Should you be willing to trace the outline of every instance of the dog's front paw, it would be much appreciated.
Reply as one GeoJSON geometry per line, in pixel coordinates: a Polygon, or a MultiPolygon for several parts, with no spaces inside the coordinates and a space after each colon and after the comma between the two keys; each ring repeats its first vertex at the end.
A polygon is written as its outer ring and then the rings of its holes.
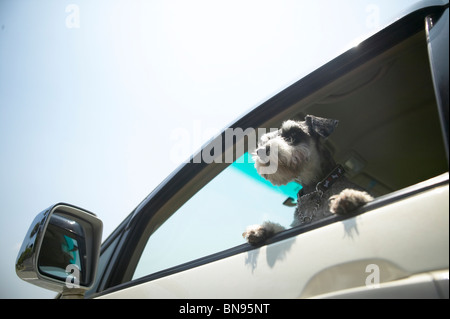
{"type": "Polygon", "coordinates": [[[268,238],[281,231],[285,229],[284,227],[276,223],[269,222],[265,222],[261,225],[252,225],[247,227],[245,231],[242,235],[250,244],[255,245],[262,242],[268,238]]]}
{"type": "Polygon", "coordinates": [[[345,214],[350,212],[360,207],[373,200],[372,196],[365,192],[351,189],[345,189],[337,195],[331,196],[329,200],[330,207],[330,211],[335,214],[345,214]]]}
{"type": "Polygon", "coordinates": [[[257,244],[265,240],[268,236],[266,236],[267,231],[266,230],[262,225],[252,225],[247,227],[245,231],[242,235],[247,241],[248,243],[253,244],[257,244]]]}

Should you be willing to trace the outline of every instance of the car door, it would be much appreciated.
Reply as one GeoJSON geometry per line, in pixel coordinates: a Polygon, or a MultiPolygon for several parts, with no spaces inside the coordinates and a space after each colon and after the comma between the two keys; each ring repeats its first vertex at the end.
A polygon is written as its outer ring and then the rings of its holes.
{"type": "Polygon", "coordinates": [[[170,176],[144,200],[104,244],[97,283],[88,296],[102,298],[309,298],[332,297],[448,297],[448,239],[449,235],[448,136],[448,103],[448,86],[441,86],[446,77],[448,85],[448,68],[441,68],[442,54],[433,49],[446,41],[448,59],[448,27],[446,36],[434,36],[441,24],[448,23],[448,7],[432,7],[413,12],[325,65],[245,115],[214,139],[170,176]],[[293,118],[300,119],[307,114],[339,119],[340,127],[324,142],[336,160],[344,165],[349,179],[374,194],[375,200],[347,216],[332,216],[310,224],[290,228],[299,184],[274,187],[255,174],[251,157],[257,138],[264,132],[278,128],[282,121],[293,118]],[[248,245],[241,236],[246,226],[262,222],[270,219],[289,228],[257,246],[248,245]],[[425,30],[425,20],[429,26],[434,16],[434,26],[425,30]],[[431,69],[428,49],[431,49],[431,69]]]}

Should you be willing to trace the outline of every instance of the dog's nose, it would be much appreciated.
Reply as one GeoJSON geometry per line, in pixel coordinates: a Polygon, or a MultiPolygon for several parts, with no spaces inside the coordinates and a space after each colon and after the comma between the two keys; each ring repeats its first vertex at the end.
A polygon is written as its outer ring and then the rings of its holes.
{"type": "Polygon", "coordinates": [[[265,158],[270,155],[270,147],[268,144],[266,147],[260,148],[257,150],[257,155],[261,158],[265,158]]]}

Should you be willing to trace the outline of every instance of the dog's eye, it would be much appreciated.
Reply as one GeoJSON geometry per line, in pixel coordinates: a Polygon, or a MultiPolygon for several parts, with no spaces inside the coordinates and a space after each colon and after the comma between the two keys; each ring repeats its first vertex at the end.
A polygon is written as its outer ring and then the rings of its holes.
{"type": "Polygon", "coordinates": [[[289,143],[292,144],[296,144],[300,142],[302,137],[302,135],[301,131],[297,130],[289,129],[291,130],[284,130],[281,132],[281,136],[289,143]]]}
{"type": "Polygon", "coordinates": [[[283,138],[289,143],[293,143],[294,141],[294,137],[292,136],[287,136],[283,138]]]}

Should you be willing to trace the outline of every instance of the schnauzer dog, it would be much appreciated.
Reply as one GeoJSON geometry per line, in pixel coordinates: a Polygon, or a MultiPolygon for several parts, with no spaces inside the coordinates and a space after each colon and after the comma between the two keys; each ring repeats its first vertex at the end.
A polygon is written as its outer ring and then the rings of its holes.
{"type": "MultiPolygon", "coordinates": [[[[342,166],[336,164],[330,153],[321,142],[321,139],[329,136],[338,124],[337,120],[323,118],[307,115],[303,121],[297,121],[289,120],[284,122],[278,131],[270,132],[263,135],[256,151],[253,155],[256,169],[260,175],[275,185],[283,185],[295,180],[303,186],[298,195],[298,203],[294,215],[293,227],[316,221],[332,214],[345,214],[373,200],[372,196],[346,179],[342,166]],[[277,164],[275,173],[267,173],[266,167],[277,164]]],[[[250,225],[242,235],[250,244],[257,244],[285,229],[280,224],[265,221],[262,225],[250,225]]]]}

